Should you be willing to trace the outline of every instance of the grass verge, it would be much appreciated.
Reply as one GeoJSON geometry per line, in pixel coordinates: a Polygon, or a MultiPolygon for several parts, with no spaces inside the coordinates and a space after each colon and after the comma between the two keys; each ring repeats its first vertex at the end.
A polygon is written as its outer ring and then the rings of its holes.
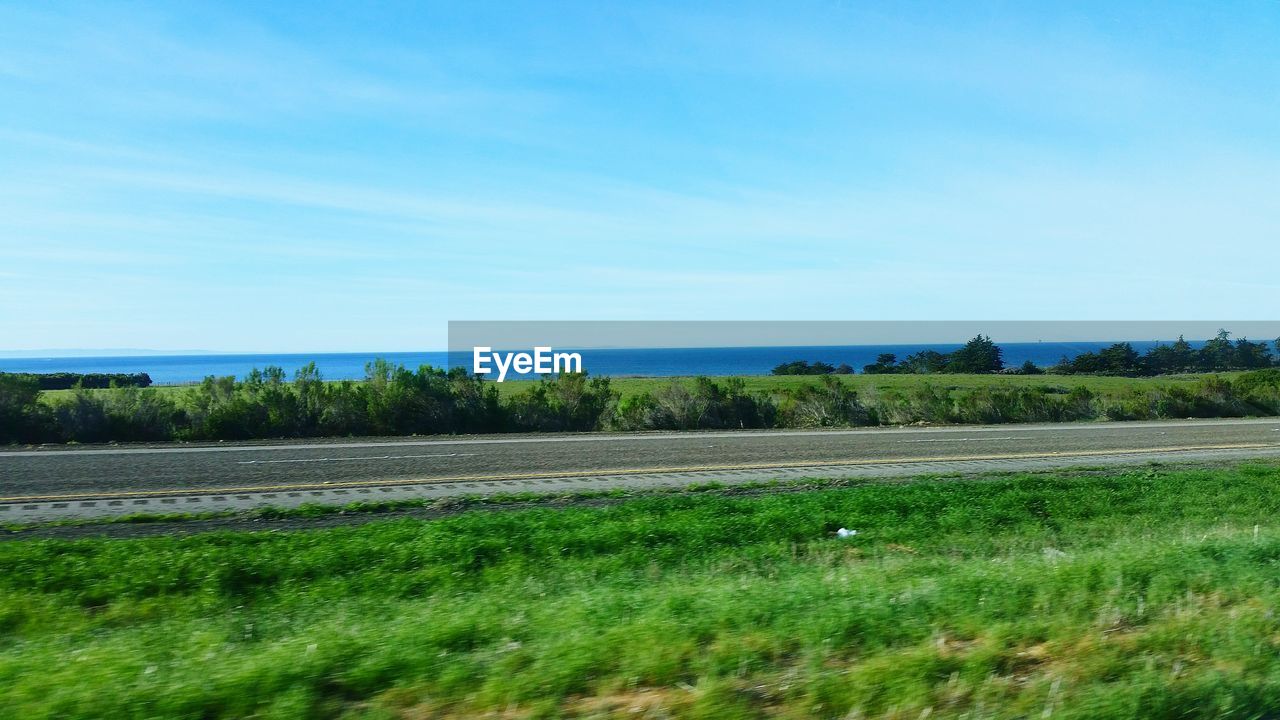
{"type": "MultiPolygon", "coordinates": [[[[1219,372],[1206,374],[1193,373],[1139,378],[1083,375],[1015,375],[971,374],[900,375],[896,374],[839,376],[859,393],[872,389],[881,391],[910,390],[928,384],[955,390],[970,390],[984,388],[1037,388],[1047,386],[1067,391],[1078,387],[1102,394],[1144,390],[1159,386],[1191,385],[1210,375],[1228,380],[1240,376],[1242,372],[1219,372]]],[[[717,376],[712,379],[720,381],[740,376],[747,392],[782,392],[813,385],[819,380],[816,376],[745,375],[739,376],[717,376]]],[[[674,381],[692,385],[693,377],[616,377],[611,379],[611,385],[623,399],[653,392],[674,381]]],[[[514,380],[495,384],[501,396],[505,398],[526,392],[537,383],[533,380],[514,380]]],[[[182,385],[158,385],[153,387],[158,393],[175,398],[197,386],[193,383],[182,385]]],[[[46,390],[40,395],[48,401],[62,400],[73,396],[74,390],[46,390]]],[[[90,390],[94,395],[106,396],[118,391],[110,389],[90,390]]]]}
{"type": "Polygon", "coordinates": [[[466,513],[430,522],[391,519],[355,527],[285,533],[223,533],[129,540],[21,541],[0,544],[0,717],[435,717],[462,716],[901,717],[978,715],[993,717],[1260,717],[1280,713],[1280,500],[1278,466],[1248,464],[1234,469],[1022,476],[890,484],[744,497],[707,493],[644,497],[606,506],[466,513]],[[832,535],[841,526],[860,531],[852,542],[832,535]]]}

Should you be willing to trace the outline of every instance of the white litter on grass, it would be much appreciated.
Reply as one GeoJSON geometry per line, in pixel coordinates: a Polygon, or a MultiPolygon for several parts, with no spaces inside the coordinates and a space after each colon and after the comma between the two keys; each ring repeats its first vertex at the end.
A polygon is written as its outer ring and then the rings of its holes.
{"type": "Polygon", "coordinates": [[[848,529],[841,527],[836,532],[837,537],[843,539],[851,538],[857,535],[857,531],[848,529]]]}

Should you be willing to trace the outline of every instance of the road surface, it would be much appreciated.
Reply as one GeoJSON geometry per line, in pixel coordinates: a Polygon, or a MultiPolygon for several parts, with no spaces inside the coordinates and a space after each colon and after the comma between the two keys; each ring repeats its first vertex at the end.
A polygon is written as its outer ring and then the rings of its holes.
{"type": "Polygon", "coordinates": [[[634,434],[609,433],[227,443],[19,448],[0,450],[0,521],[114,514],[237,507],[519,491],[688,484],[702,481],[743,482],[792,477],[833,477],[1014,470],[1159,461],[1280,457],[1280,419],[1259,419],[794,431],[748,431],[634,434]]]}

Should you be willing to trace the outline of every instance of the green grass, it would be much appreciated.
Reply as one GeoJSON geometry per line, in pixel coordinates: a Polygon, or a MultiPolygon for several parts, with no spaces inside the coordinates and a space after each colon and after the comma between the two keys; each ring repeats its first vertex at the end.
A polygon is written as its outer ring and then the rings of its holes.
{"type": "MultiPolygon", "coordinates": [[[[1084,387],[1099,393],[1114,393],[1151,388],[1155,386],[1193,383],[1210,375],[1229,379],[1242,373],[1224,373],[1169,375],[1150,378],[1135,378],[1096,376],[947,374],[941,375],[858,375],[838,376],[861,391],[872,387],[878,390],[909,389],[926,384],[964,390],[988,387],[1004,388],[1049,386],[1069,390],[1076,387],[1084,387]]],[[[814,376],[741,376],[750,392],[775,392],[818,383],[819,378],[814,376]]],[[[653,391],[673,381],[690,382],[693,378],[647,377],[621,377],[610,380],[623,398],[653,391]]],[[[505,398],[527,390],[537,381],[518,380],[494,384],[505,398]]],[[[190,389],[193,385],[158,385],[153,387],[162,394],[177,396],[190,389]]],[[[48,390],[42,392],[42,398],[49,401],[70,395],[73,390],[48,390]]],[[[112,393],[109,389],[90,391],[94,393],[112,393]]],[[[717,376],[718,381],[726,378],[717,376]]]]}
{"type": "Polygon", "coordinates": [[[229,533],[127,540],[0,542],[0,717],[142,718],[551,716],[706,717],[1072,717],[1076,718],[1269,717],[1280,712],[1280,467],[1256,465],[1224,470],[1045,475],[889,484],[744,498],[708,493],[643,498],[605,507],[467,513],[439,521],[394,520],[355,527],[287,533],[229,533]],[[840,525],[861,531],[853,542],[832,537],[840,525]]]}
{"type": "MultiPolygon", "coordinates": [[[[1014,375],[948,374],[944,375],[861,375],[839,376],[858,390],[873,388],[878,390],[909,389],[926,384],[964,390],[987,387],[1009,388],[1050,386],[1069,390],[1076,387],[1085,387],[1091,390],[1104,393],[1148,388],[1158,385],[1192,383],[1206,376],[1197,374],[1164,376],[1153,378],[1137,378],[1090,376],[1062,376],[1050,375],[1028,376],[1014,375]]],[[[749,391],[769,392],[789,389],[817,383],[819,378],[812,376],[742,376],[749,391]]],[[[674,378],[617,378],[611,383],[624,397],[654,391],[674,378]]],[[[510,382],[500,385],[500,392],[507,393],[519,392],[526,382],[510,382]]],[[[1228,378],[1240,373],[1217,373],[1222,377],[1228,378]]],[[[678,378],[687,382],[692,378],[678,378]]]]}
{"type": "MultiPolygon", "coordinates": [[[[192,385],[154,385],[149,388],[162,395],[173,397],[178,397],[195,386],[192,385]]],[[[76,391],[72,389],[57,389],[53,390],[42,390],[39,395],[42,401],[48,403],[72,396],[76,391]]],[[[117,392],[117,390],[108,388],[104,389],[100,388],[87,390],[94,395],[105,395],[117,392]]]]}

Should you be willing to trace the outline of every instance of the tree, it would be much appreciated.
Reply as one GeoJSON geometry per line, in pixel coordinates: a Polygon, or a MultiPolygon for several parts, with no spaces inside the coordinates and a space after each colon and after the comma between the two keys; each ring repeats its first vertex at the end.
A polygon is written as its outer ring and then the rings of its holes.
{"type": "Polygon", "coordinates": [[[1224,329],[1220,329],[1215,338],[1208,340],[1197,354],[1197,365],[1199,369],[1209,371],[1230,369],[1235,350],[1230,338],[1230,333],[1224,329]]]}
{"type": "Polygon", "coordinates": [[[1172,347],[1172,358],[1175,364],[1171,369],[1174,371],[1183,371],[1191,369],[1194,363],[1195,355],[1194,351],[1189,342],[1181,335],[1172,347]]]}
{"type": "Polygon", "coordinates": [[[1236,342],[1233,363],[1233,368],[1250,370],[1270,367],[1272,363],[1270,348],[1263,342],[1250,342],[1245,338],[1241,338],[1236,342]]]}
{"type": "Polygon", "coordinates": [[[900,367],[904,368],[905,372],[917,374],[925,374],[947,372],[948,356],[933,350],[923,350],[907,357],[900,367]]]}
{"type": "Polygon", "coordinates": [[[1140,356],[1129,342],[1115,344],[1099,352],[1103,372],[1113,375],[1132,375],[1138,373],[1140,356]]]}
{"type": "Polygon", "coordinates": [[[892,353],[882,353],[877,356],[877,361],[873,364],[865,365],[863,371],[867,374],[885,374],[898,372],[897,361],[896,355],[892,353]]]}
{"type": "Polygon", "coordinates": [[[772,375],[816,375],[831,374],[836,371],[836,367],[826,362],[817,361],[811,364],[806,361],[792,361],[794,362],[784,363],[777,366],[772,370],[772,375]]]}
{"type": "Polygon", "coordinates": [[[1004,366],[1001,348],[994,343],[989,337],[978,334],[961,348],[948,355],[945,372],[958,373],[992,373],[1001,371],[1004,366]]]}
{"type": "Polygon", "coordinates": [[[1090,352],[1086,352],[1078,355],[1069,362],[1072,373],[1087,374],[1102,374],[1106,369],[1106,365],[1103,357],[1098,353],[1090,352]]]}

